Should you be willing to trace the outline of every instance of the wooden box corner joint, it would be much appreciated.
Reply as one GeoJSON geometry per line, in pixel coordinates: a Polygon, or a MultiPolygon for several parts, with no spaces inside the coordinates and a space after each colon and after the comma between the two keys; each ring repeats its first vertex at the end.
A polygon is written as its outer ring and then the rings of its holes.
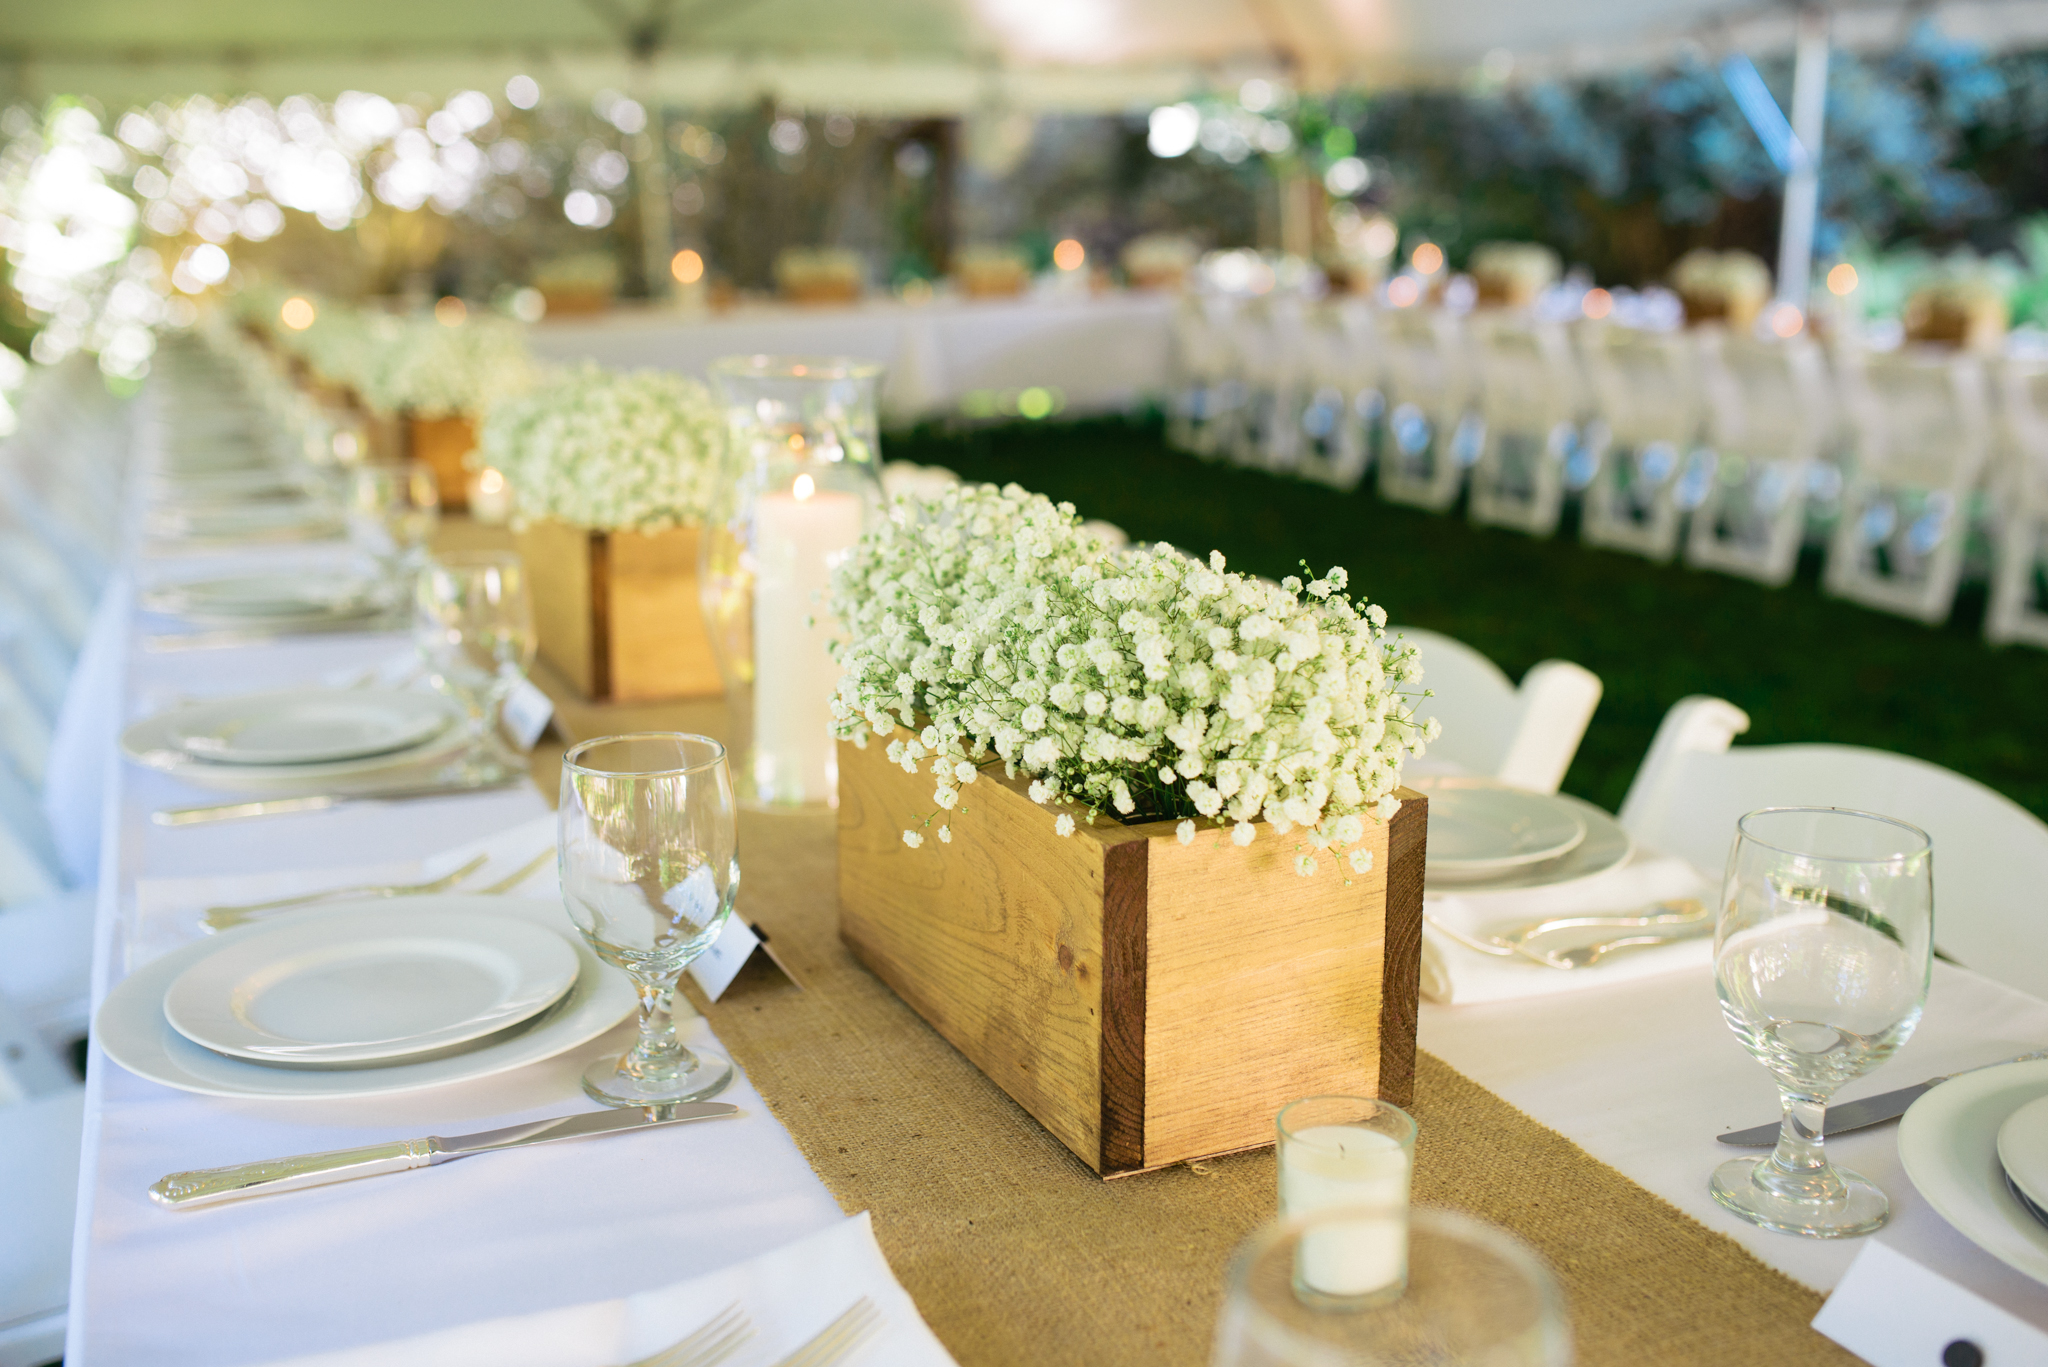
{"type": "Polygon", "coordinates": [[[992,770],[964,791],[951,842],[906,849],[901,834],[932,811],[931,779],[888,763],[880,737],[863,749],[841,743],[838,830],[842,936],[854,954],[981,1070],[1095,1171],[1106,1178],[1272,1143],[1275,1113],[1294,1098],[1321,1093],[1376,1095],[1405,1106],[1413,1099],[1427,799],[1403,789],[1403,810],[1388,824],[1367,824],[1372,871],[1356,875],[1331,855],[1306,879],[1293,870],[1297,841],[1266,828],[1244,848],[1212,826],[1184,847],[1171,820],[1124,827],[1104,816],[1064,838],[1053,831],[1053,813],[992,770]]]}
{"type": "Polygon", "coordinates": [[[698,528],[689,525],[656,532],[587,530],[551,519],[520,526],[514,538],[528,569],[540,649],[585,698],[602,701],[658,701],[718,695],[724,688],[699,599],[698,528]]]}

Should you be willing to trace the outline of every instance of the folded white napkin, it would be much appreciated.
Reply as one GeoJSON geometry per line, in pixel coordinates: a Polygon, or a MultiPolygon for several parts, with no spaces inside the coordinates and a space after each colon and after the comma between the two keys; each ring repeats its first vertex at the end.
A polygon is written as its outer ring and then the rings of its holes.
{"type": "MultiPolygon", "coordinates": [[[[1639,852],[1621,866],[1586,878],[1537,888],[1496,891],[1445,892],[1426,896],[1421,992],[1435,1002],[1464,1004],[1552,994],[1705,965],[1712,960],[1712,934],[1667,945],[1623,950],[1587,968],[1566,971],[1550,968],[1523,958],[1491,956],[1458,943],[1429,920],[1475,937],[1499,934],[1554,916],[1635,914],[1664,899],[1711,896],[1711,882],[1684,859],[1639,852]]],[[[1585,940],[1558,938],[1547,941],[1554,948],[1632,933],[1619,929],[1610,936],[1580,932],[1585,940]]]]}
{"type": "MultiPolygon", "coordinates": [[[[417,883],[446,875],[483,853],[487,861],[448,892],[477,891],[506,879],[541,854],[554,851],[557,819],[549,813],[485,838],[464,843],[423,859],[321,869],[213,876],[144,877],[136,880],[136,913],[127,937],[126,971],[131,971],[164,953],[206,934],[199,919],[208,907],[250,903],[344,887],[417,883]]],[[[559,881],[555,859],[545,859],[517,884],[499,891],[525,897],[559,897],[559,881]]]]}
{"type": "Polygon", "coordinates": [[[935,1338],[890,1269],[864,1212],[773,1252],[705,1276],[623,1298],[521,1316],[482,1321],[408,1339],[296,1358],[271,1367],[605,1367],[649,1356],[689,1336],[737,1304],[755,1331],[726,1367],[763,1367],[786,1358],[865,1295],[881,1313],[880,1329],[854,1360],[879,1367],[951,1367],[953,1360],[935,1338]]]}

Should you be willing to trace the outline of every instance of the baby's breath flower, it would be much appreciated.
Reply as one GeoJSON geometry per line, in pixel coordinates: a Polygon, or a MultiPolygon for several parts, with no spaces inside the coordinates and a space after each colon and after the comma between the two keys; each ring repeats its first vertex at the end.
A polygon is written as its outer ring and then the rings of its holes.
{"type": "Polygon", "coordinates": [[[1370,850],[1362,849],[1353,849],[1347,854],[1348,861],[1353,871],[1361,874],[1369,872],[1373,868],[1374,856],[1370,850]]]}
{"type": "MultiPolygon", "coordinates": [[[[1197,815],[1230,824],[1233,844],[1248,845],[1265,822],[1277,835],[1300,829],[1303,848],[1340,850],[1364,837],[1365,821],[1391,818],[1402,762],[1434,734],[1411,717],[1421,672],[1414,648],[1383,636],[1384,612],[1347,597],[1345,571],[1277,584],[1228,573],[1220,554],[1201,564],[1164,545],[1113,551],[1079,530],[1075,513],[1015,487],[961,486],[918,506],[899,503],[834,574],[833,607],[847,631],[834,710],[836,732],[848,739],[915,728],[890,742],[889,757],[912,773],[928,759],[940,808],[951,809],[982,764],[1001,759],[1006,777],[1026,776],[1033,802],[1141,820],[1173,819],[1179,839],[1193,839],[1197,815]]],[[[1055,830],[1072,834],[1075,812],[1055,811],[1055,830]]],[[[1296,868],[1312,873],[1317,861],[1303,853],[1296,868]]]]}
{"type": "Polygon", "coordinates": [[[914,849],[920,847],[924,842],[924,837],[918,832],[912,829],[904,829],[903,834],[903,841],[909,847],[914,849]]]}
{"type": "Polygon", "coordinates": [[[951,823],[938,827],[937,836],[942,843],[951,843],[953,837],[951,823]]]}
{"type": "Polygon", "coordinates": [[[1196,823],[1190,819],[1184,819],[1176,826],[1176,837],[1181,845],[1191,845],[1196,837],[1196,823]]]}

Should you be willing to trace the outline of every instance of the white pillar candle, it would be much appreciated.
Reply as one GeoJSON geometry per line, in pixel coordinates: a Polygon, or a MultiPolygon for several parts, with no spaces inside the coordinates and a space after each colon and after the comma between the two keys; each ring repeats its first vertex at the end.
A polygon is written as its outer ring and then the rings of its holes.
{"type": "Polygon", "coordinates": [[[1309,1231],[1302,1240],[1297,1267],[1299,1281],[1316,1292],[1337,1297],[1367,1296],[1405,1281],[1410,1180],[1410,1155],[1395,1137],[1358,1125],[1322,1125],[1291,1133],[1280,1143],[1279,1163],[1280,1214],[1292,1218],[1323,1210],[1360,1208],[1379,1213],[1309,1231]]]}
{"type": "Polygon", "coordinates": [[[756,505],[754,617],[755,683],[754,730],[751,764],[756,793],[768,802],[827,803],[836,797],[836,750],[830,735],[830,700],[837,682],[837,666],[826,649],[831,636],[828,601],[831,564],[860,539],[864,504],[857,494],[817,489],[811,475],[799,475],[790,490],[763,494],[756,505]]]}

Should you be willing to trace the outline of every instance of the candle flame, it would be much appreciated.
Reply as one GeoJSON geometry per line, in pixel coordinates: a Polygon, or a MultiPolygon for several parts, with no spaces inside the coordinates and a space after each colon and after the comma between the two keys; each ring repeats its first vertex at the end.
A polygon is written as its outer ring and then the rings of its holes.
{"type": "Polygon", "coordinates": [[[794,497],[799,501],[805,501],[812,497],[815,492],[815,483],[813,477],[808,474],[800,474],[795,479],[792,490],[794,497]]]}

